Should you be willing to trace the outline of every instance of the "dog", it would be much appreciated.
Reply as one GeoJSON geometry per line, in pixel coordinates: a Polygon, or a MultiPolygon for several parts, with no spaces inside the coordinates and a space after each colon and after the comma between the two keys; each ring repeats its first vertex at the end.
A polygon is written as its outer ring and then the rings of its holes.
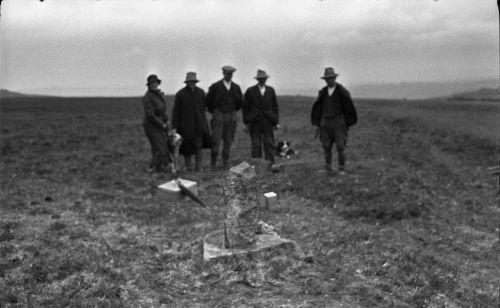
{"type": "Polygon", "coordinates": [[[286,158],[288,159],[292,156],[298,154],[298,152],[292,149],[291,146],[291,142],[284,140],[282,140],[278,142],[275,149],[276,151],[276,155],[282,158],[286,158]]]}

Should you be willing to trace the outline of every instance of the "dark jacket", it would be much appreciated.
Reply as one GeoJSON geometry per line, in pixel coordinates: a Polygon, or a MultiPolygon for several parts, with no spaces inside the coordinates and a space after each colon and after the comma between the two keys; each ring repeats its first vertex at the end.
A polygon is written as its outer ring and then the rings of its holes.
{"type": "Polygon", "coordinates": [[[207,107],[209,112],[212,113],[216,108],[223,112],[227,112],[225,110],[236,111],[242,108],[243,97],[241,89],[239,85],[231,81],[230,94],[233,101],[233,106],[226,106],[226,100],[224,99],[228,91],[224,85],[223,80],[213,83],[210,87],[206,99],[207,107]]]}
{"type": "MultiPolygon", "coordinates": [[[[335,92],[339,91],[340,97],[341,106],[347,127],[354,125],[357,121],[357,113],[349,91],[342,86],[341,84],[337,83],[336,85],[335,92]]],[[[311,112],[311,124],[319,127],[321,122],[322,114],[322,106],[324,95],[328,95],[327,85],[319,91],[318,97],[314,103],[311,112]]]]}
{"type": "Polygon", "coordinates": [[[201,89],[197,87],[192,90],[186,86],[177,92],[175,96],[175,101],[172,113],[172,128],[177,130],[177,131],[183,138],[183,143],[181,144],[180,153],[186,155],[193,155],[198,147],[197,142],[201,137],[202,140],[206,139],[210,140],[210,134],[205,113],[206,108],[205,101],[205,92],[201,89]]]}
{"type": "Polygon", "coordinates": [[[243,108],[242,110],[243,114],[243,123],[248,124],[263,120],[267,121],[273,126],[279,124],[279,109],[274,88],[267,86],[263,97],[261,94],[258,85],[256,85],[247,89],[244,97],[243,108]]]}
{"type": "Polygon", "coordinates": [[[167,111],[167,106],[165,97],[161,91],[150,91],[148,90],[145,94],[142,99],[142,103],[144,108],[145,115],[143,120],[145,124],[152,124],[161,128],[163,124],[168,122],[167,111]]]}

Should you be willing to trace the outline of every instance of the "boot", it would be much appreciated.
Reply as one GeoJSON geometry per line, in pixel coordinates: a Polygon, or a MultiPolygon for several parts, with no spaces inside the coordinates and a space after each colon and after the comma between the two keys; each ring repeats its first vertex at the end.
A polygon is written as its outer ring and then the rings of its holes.
{"type": "Polygon", "coordinates": [[[337,154],[338,154],[338,165],[339,174],[341,175],[345,174],[345,165],[346,159],[344,150],[339,150],[337,154]]]}
{"type": "Polygon", "coordinates": [[[186,171],[192,171],[192,159],[191,155],[184,155],[185,167],[186,171]]]}
{"type": "Polygon", "coordinates": [[[215,170],[216,166],[217,156],[218,158],[218,152],[212,152],[211,155],[211,161],[210,165],[212,170],[215,170]]]}
{"type": "Polygon", "coordinates": [[[323,150],[324,150],[325,164],[325,170],[328,172],[332,172],[332,153],[331,148],[324,147],[323,150]]]}
{"type": "Polygon", "coordinates": [[[223,168],[225,169],[229,167],[229,160],[230,152],[229,148],[224,147],[223,150],[222,156],[223,164],[223,168]]]}
{"type": "Polygon", "coordinates": [[[195,159],[195,171],[197,172],[201,171],[202,162],[203,158],[203,153],[202,149],[198,149],[196,150],[195,159]]]}

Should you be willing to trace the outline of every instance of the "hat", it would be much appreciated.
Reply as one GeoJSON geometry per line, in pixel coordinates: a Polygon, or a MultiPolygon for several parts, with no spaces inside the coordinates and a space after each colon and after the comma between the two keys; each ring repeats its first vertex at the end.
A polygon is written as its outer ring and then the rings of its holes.
{"type": "Polygon", "coordinates": [[[333,68],[332,67],[329,67],[325,68],[324,76],[320,78],[322,79],[326,79],[332,77],[337,77],[338,75],[339,74],[335,73],[333,68]]]}
{"type": "Polygon", "coordinates": [[[257,77],[256,75],[255,79],[267,78],[271,77],[263,70],[259,70],[261,69],[257,70],[257,77]]]}
{"type": "Polygon", "coordinates": [[[233,67],[229,65],[226,65],[222,67],[222,70],[226,72],[232,73],[232,72],[236,71],[236,68],[233,67]]]}
{"type": "Polygon", "coordinates": [[[199,80],[198,80],[195,72],[188,72],[186,75],[186,80],[184,81],[185,83],[190,82],[199,82],[199,80]]]}
{"type": "Polygon", "coordinates": [[[158,82],[158,84],[161,84],[161,80],[159,79],[158,79],[157,75],[153,74],[152,74],[147,77],[147,84],[145,85],[149,85],[149,84],[154,82],[158,82]]]}

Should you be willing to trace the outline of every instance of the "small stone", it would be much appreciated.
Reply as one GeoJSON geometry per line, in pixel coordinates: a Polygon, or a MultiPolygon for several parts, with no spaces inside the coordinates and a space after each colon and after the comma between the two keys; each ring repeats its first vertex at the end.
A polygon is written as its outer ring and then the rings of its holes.
{"type": "Polygon", "coordinates": [[[311,253],[311,255],[306,255],[303,259],[304,262],[309,263],[314,263],[314,257],[311,253]]]}
{"type": "Polygon", "coordinates": [[[204,249],[203,247],[204,243],[202,239],[199,239],[191,243],[191,261],[192,259],[195,263],[196,264],[202,264],[203,260],[204,249]]]}
{"type": "Polygon", "coordinates": [[[284,165],[282,164],[273,164],[270,168],[270,169],[273,173],[277,173],[283,171],[284,169],[284,165]]]}
{"type": "Polygon", "coordinates": [[[261,220],[259,220],[257,224],[256,234],[266,234],[270,235],[277,234],[275,230],[274,231],[274,227],[266,223],[261,220]]]}
{"type": "Polygon", "coordinates": [[[278,201],[277,200],[277,194],[274,192],[267,192],[269,193],[264,193],[261,198],[260,204],[261,208],[268,209],[276,206],[278,201]]]}

